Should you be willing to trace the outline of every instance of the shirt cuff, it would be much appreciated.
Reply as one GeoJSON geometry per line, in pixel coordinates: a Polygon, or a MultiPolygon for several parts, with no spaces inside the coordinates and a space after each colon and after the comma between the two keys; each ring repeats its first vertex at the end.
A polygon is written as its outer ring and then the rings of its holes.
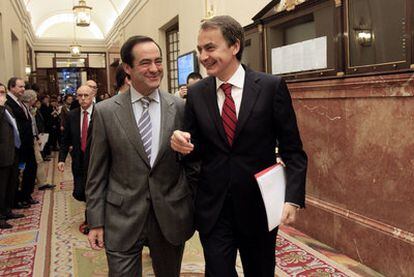
{"type": "Polygon", "coordinates": [[[298,209],[302,208],[300,206],[300,205],[290,202],[284,202],[291,205],[297,208],[298,209]]]}

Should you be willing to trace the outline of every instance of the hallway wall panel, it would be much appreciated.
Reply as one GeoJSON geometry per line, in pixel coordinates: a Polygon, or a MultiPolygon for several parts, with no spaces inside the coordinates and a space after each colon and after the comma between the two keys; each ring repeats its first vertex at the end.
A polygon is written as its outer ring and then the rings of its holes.
{"type": "Polygon", "coordinates": [[[302,212],[297,226],[306,233],[350,255],[361,262],[389,276],[414,276],[414,203],[412,199],[414,192],[413,182],[414,178],[414,140],[414,81],[411,74],[394,74],[381,76],[362,77],[290,84],[305,149],[309,157],[309,164],[307,190],[307,209],[302,212]]]}

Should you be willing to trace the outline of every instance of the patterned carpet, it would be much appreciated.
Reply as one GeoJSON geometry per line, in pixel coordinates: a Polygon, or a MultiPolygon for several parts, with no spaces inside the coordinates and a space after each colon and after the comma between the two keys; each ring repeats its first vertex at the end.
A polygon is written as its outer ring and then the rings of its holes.
{"type": "MultiPolygon", "coordinates": [[[[73,199],[71,195],[72,189],[72,183],[69,163],[67,163],[65,172],[61,173],[54,170],[56,163],[49,162],[47,170],[50,178],[58,185],[53,192],[49,191],[43,192],[36,191],[35,198],[42,203],[24,211],[27,216],[23,219],[9,221],[15,226],[12,230],[0,231],[0,276],[107,276],[108,270],[104,251],[94,251],[89,248],[86,236],[79,232],[79,225],[83,222],[84,212],[84,204],[73,199]]],[[[282,227],[276,242],[277,249],[276,258],[277,265],[276,276],[333,276],[337,277],[348,276],[382,276],[377,273],[321,243],[292,228],[282,227]]],[[[204,264],[202,250],[197,233],[186,243],[181,276],[204,276],[204,264]]],[[[154,276],[151,265],[148,249],[145,249],[143,255],[143,276],[154,276]]],[[[239,258],[237,268],[240,277],[244,275],[239,258]]]]}

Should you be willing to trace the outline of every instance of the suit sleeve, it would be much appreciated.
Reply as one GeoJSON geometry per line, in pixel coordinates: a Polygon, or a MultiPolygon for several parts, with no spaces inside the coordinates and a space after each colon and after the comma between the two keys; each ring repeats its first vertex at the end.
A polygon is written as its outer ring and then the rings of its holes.
{"type": "Polygon", "coordinates": [[[287,182],[285,202],[290,202],[298,205],[301,207],[305,207],[305,188],[307,164],[307,157],[304,151],[297,124],[296,116],[292,104],[292,100],[285,81],[281,79],[276,93],[274,99],[274,114],[275,122],[277,123],[276,130],[278,130],[277,136],[279,144],[280,155],[285,163],[286,165],[286,174],[287,182]]]}
{"type": "Polygon", "coordinates": [[[90,148],[90,159],[87,173],[86,192],[86,206],[88,222],[90,228],[104,227],[105,209],[105,201],[110,160],[110,153],[105,126],[100,109],[96,107],[93,116],[93,124],[90,148]]]}
{"type": "Polygon", "coordinates": [[[183,157],[184,161],[191,162],[200,160],[200,156],[202,144],[200,142],[199,128],[197,122],[196,115],[194,111],[194,98],[198,91],[193,91],[190,87],[187,94],[187,100],[185,105],[184,118],[184,131],[191,133],[191,142],[194,146],[194,150],[189,154],[183,157]]]}
{"type": "Polygon", "coordinates": [[[71,140],[72,136],[71,131],[71,118],[68,118],[68,120],[66,120],[65,125],[64,131],[60,147],[58,162],[65,162],[66,159],[69,151],[69,147],[72,146],[72,142],[71,140]]]}

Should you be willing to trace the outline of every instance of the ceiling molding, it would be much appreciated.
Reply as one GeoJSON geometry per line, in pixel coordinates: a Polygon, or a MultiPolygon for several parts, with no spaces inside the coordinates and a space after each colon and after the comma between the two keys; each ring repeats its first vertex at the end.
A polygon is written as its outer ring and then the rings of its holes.
{"type": "Polygon", "coordinates": [[[121,34],[124,30],[124,28],[134,17],[149,1],[150,0],[133,0],[128,3],[128,4],[123,11],[118,17],[115,22],[113,26],[108,33],[105,40],[106,47],[109,49],[116,40],[121,34]]]}
{"type": "Polygon", "coordinates": [[[36,39],[31,21],[30,15],[27,10],[23,0],[17,0],[15,1],[11,1],[11,3],[15,12],[16,12],[17,16],[20,21],[23,28],[25,39],[30,45],[32,48],[36,39]]]}

